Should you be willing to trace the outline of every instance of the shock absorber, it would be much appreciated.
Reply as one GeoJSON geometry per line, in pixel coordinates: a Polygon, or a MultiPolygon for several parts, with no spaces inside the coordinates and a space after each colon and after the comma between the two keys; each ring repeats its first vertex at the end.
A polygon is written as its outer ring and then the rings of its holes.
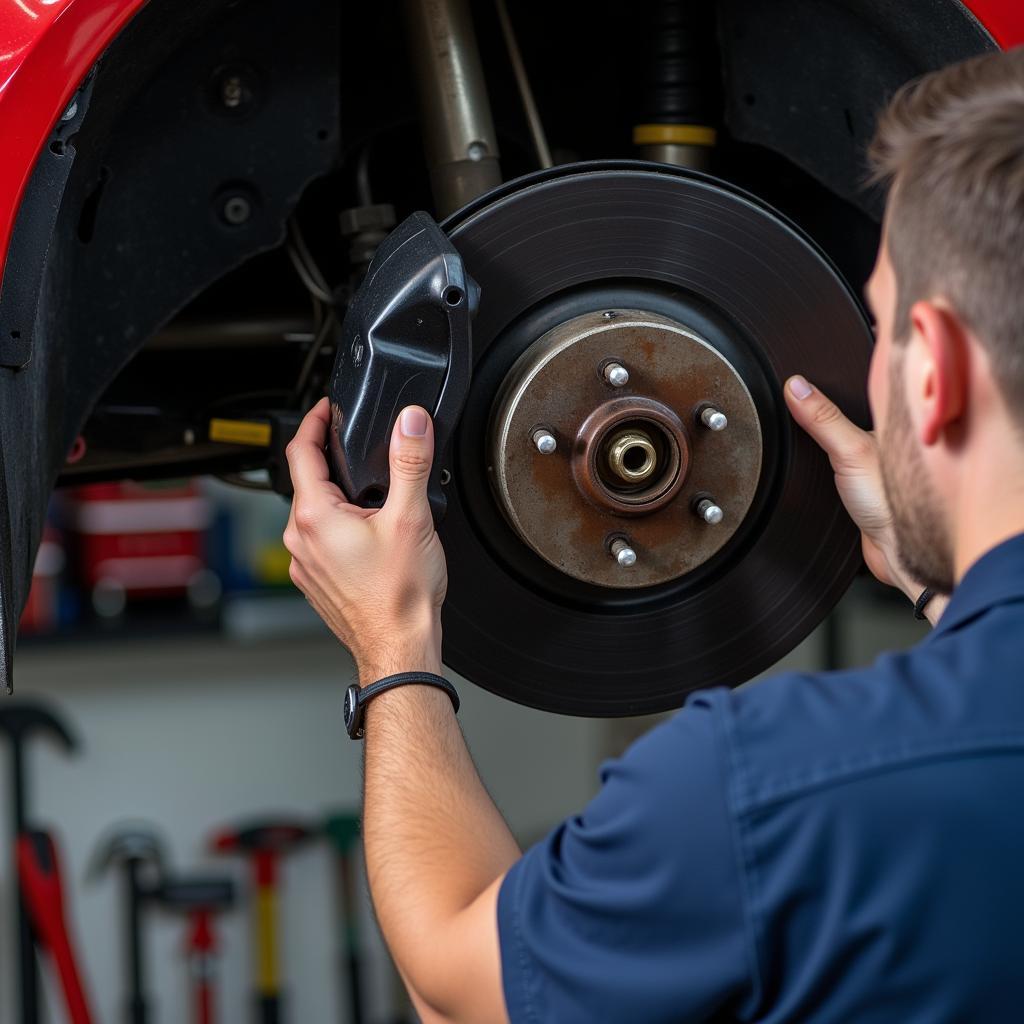
{"type": "Polygon", "coordinates": [[[440,219],[501,182],[498,146],[478,47],[467,0],[406,0],[405,13],[419,102],[423,135],[437,215],[440,219]]]}
{"type": "Polygon", "coordinates": [[[703,0],[657,0],[650,26],[650,49],[639,121],[634,127],[633,140],[643,159],[706,170],[715,142],[720,106],[720,87],[714,3],[703,0]]]}

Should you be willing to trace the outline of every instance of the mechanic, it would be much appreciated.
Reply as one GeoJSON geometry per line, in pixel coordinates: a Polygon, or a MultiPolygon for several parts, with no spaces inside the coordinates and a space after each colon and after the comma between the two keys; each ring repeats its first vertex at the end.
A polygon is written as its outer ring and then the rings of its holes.
{"type": "MultiPolygon", "coordinates": [[[[784,674],[738,690],[704,690],[602,771],[602,789],[586,809],[522,854],[474,770],[447,692],[431,684],[387,688],[366,707],[364,842],[369,881],[381,928],[425,1022],[892,1021],[1003,1021],[1024,1019],[1024,982],[1018,947],[1024,912],[1024,347],[1024,50],[952,65],[900,91],[883,114],[871,153],[877,179],[890,185],[880,252],[866,292],[878,333],[868,385],[876,433],[862,432],[804,378],[792,377],[784,387],[789,410],[830,456],[841,498],[862,533],[866,563],[878,579],[903,591],[936,626],[922,644],[855,671],[784,674]]],[[[322,401],[308,414],[288,452],[296,496],[284,539],[293,557],[291,577],[354,657],[362,685],[401,672],[441,673],[440,619],[447,569],[425,497],[433,430],[422,408],[404,409],[392,437],[390,495],[381,511],[357,510],[330,482],[323,452],[330,414],[322,401]]],[[[814,537],[807,537],[806,558],[818,558],[814,537]]]]}

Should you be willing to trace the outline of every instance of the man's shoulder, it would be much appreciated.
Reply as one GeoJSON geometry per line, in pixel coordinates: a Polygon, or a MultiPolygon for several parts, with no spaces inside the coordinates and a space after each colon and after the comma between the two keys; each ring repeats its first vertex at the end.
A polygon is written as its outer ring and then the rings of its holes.
{"type": "Polygon", "coordinates": [[[1024,744],[1024,689],[1019,684],[1019,672],[976,651],[964,656],[964,644],[921,644],[907,651],[882,655],[871,666],[835,672],[784,673],[728,691],[717,691],[690,699],[714,705],[730,768],[730,795],[734,810],[742,811],[813,789],[839,784],[866,772],[896,771],[911,761],[956,756],[972,750],[982,752],[1006,742],[1024,744]]]}

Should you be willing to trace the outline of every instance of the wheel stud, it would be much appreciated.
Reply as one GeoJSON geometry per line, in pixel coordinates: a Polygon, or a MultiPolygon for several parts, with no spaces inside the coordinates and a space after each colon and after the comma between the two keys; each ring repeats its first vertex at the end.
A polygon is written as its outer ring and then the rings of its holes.
{"type": "Polygon", "coordinates": [[[603,376],[607,383],[616,388],[620,388],[626,385],[629,381],[629,372],[624,366],[617,362],[610,362],[603,368],[603,376]]]}
{"type": "Polygon", "coordinates": [[[557,441],[554,435],[548,430],[544,428],[539,428],[532,434],[532,441],[539,453],[543,455],[549,455],[555,452],[557,448],[557,441]]]}
{"type": "Polygon", "coordinates": [[[710,498],[704,498],[699,501],[696,506],[696,513],[707,523],[711,525],[715,525],[721,522],[724,516],[723,510],[710,498]]]}
{"type": "Polygon", "coordinates": [[[710,405],[701,410],[700,419],[703,425],[712,431],[717,432],[725,429],[728,424],[728,420],[725,414],[710,405]]]}
{"type": "Polygon", "coordinates": [[[611,553],[620,567],[629,567],[635,564],[637,560],[636,553],[624,538],[617,538],[611,543],[610,548],[611,553]]]}

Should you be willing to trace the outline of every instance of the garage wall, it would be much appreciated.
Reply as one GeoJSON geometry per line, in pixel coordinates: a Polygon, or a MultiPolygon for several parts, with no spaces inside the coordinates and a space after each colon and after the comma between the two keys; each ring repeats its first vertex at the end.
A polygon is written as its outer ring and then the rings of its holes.
{"type": "MultiPolygon", "coordinates": [[[[203,842],[214,826],[232,819],[274,810],[317,816],[328,808],[356,808],[359,799],[361,747],[343,735],[340,698],[353,673],[346,652],[319,630],[296,640],[243,644],[205,637],[21,651],[16,684],[20,695],[51,698],[83,742],[80,754],[67,757],[46,739],[30,746],[30,805],[37,820],[55,827],[61,844],[70,911],[100,1021],[120,1021],[123,968],[120,944],[120,887],[114,875],[87,884],[85,877],[94,846],[110,823],[129,817],[154,822],[166,836],[173,863],[183,868],[205,864],[247,880],[241,861],[204,858],[203,842]]],[[[461,720],[485,779],[518,835],[530,840],[582,804],[593,790],[602,728],[593,722],[557,718],[513,706],[463,683],[461,720]]],[[[344,1021],[339,995],[332,862],[326,847],[318,844],[293,855],[285,870],[283,943],[293,1022],[344,1021]]],[[[147,935],[158,1022],[186,1022],[190,1014],[181,950],[185,922],[152,913],[147,935]]],[[[239,909],[224,920],[221,1019],[231,1022],[247,1019],[249,948],[245,912],[239,909]]],[[[1,899],[4,956],[0,957],[0,1020],[13,1020],[14,944],[11,877],[5,815],[1,899]]],[[[371,952],[371,1021],[388,1021],[391,984],[386,959],[374,934],[371,952]]],[[[372,927],[368,906],[362,907],[367,934],[372,927]]]]}
{"type": "MultiPolygon", "coordinates": [[[[17,685],[20,695],[51,698],[82,740],[81,753],[67,757],[44,739],[29,748],[30,804],[38,821],[55,827],[61,844],[70,914],[100,1022],[120,1022],[123,969],[120,942],[120,890],[114,875],[86,883],[87,867],[96,843],[111,824],[127,817],[153,822],[166,837],[173,865],[183,869],[201,866],[231,872],[245,889],[246,875],[241,862],[204,857],[203,842],[217,824],[273,810],[319,817],[327,808],[356,809],[360,793],[360,747],[343,736],[340,696],[352,677],[351,661],[299,600],[233,612],[231,633],[248,641],[201,634],[160,639],[26,646],[18,654],[17,685]]],[[[596,788],[596,769],[604,756],[620,750],[653,720],[595,721],[551,716],[512,705],[463,682],[461,721],[486,784],[523,842],[530,842],[583,804],[596,788]]],[[[293,1022],[345,1021],[342,984],[337,968],[334,876],[329,851],[319,843],[292,856],[285,869],[283,943],[293,1022]]],[[[856,588],[844,603],[839,633],[844,663],[868,662],[879,649],[912,643],[923,631],[902,603],[877,604],[876,594],[856,588]]],[[[181,950],[184,922],[153,913],[146,933],[157,1024],[190,1020],[181,950]]],[[[224,918],[220,1019],[229,1022],[247,1020],[249,947],[244,907],[224,918]]],[[[3,814],[0,862],[0,1020],[13,1020],[14,947],[7,814],[3,814]]],[[[393,1024],[393,979],[364,896],[361,912],[367,937],[370,1023],[393,1024]]],[[[785,661],[785,667],[818,667],[826,645],[821,630],[785,661]]],[[[7,812],[10,798],[4,792],[0,805],[7,812]]]]}

